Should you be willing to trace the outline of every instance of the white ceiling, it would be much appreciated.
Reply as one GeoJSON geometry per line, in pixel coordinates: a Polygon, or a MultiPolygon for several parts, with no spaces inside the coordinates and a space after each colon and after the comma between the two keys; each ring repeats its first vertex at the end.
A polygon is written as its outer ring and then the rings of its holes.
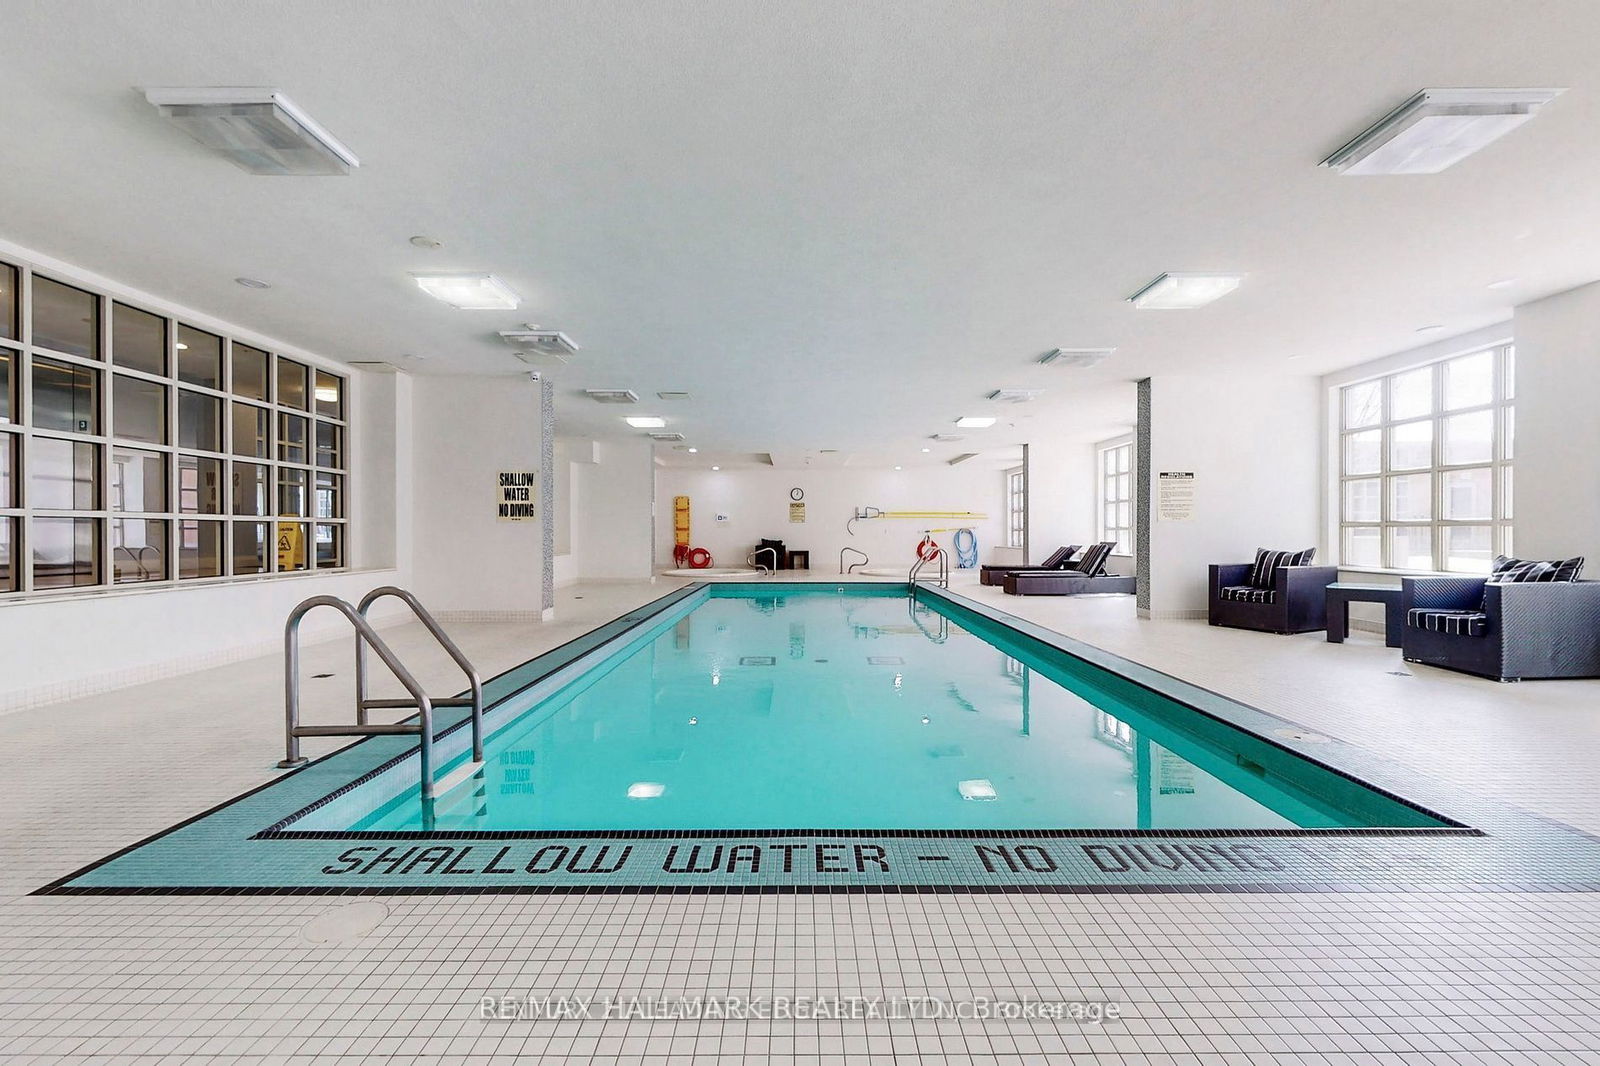
{"type": "Polygon", "coordinates": [[[1514,303],[1600,278],[1600,3],[1470,0],[1040,2],[751,5],[740,0],[644,5],[388,0],[381,5],[295,0],[267,5],[0,0],[0,236],[335,358],[387,360],[418,372],[509,374],[524,369],[494,333],[530,321],[568,331],[584,351],[556,373],[563,433],[625,435],[620,409],[575,396],[582,387],[632,387],[706,456],[830,449],[887,462],[926,462],[1054,431],[1089,440],[1118,432],[1132,421],[1131,379],[1156,372],[1315,374],[1412,346],[1425,324],[1460,332],[1506,318],[1514,303]],[[1568,86],[1535,121],[1441,176],[1357,179],[1316,168],[1319,159],[1420,87],[1568,86]],[[363,166],[350,178],[253,178],[159,119],[137,86],[278,86],[360,154],[363,166]],[[1248,273],[1237,293],[1200,312],[1135,312],[1123,299],[1163,270],[1248,273]],[[520,312],[455,312],[413,288],[410,270],[493,270],[527,298],[520,312]],[[1119,353],[1097,370],[1055,370],[1033,363],[1049,347],[1113,346],[1119,353]],[[965,413],[999,413],[1002,425],[947,446],[925,441],[965,413]],[[982,399],[996,387],[1044,387],[1042,399],[1018,408],[982,399]],[[235,286],[239,274],[272,282],[264,293],[235,286]],[[445,242],[429,253],[407,243],[417,233],[445,242]],[[690,390],[689,401],[657,402],[663,389],[690,390]]]}

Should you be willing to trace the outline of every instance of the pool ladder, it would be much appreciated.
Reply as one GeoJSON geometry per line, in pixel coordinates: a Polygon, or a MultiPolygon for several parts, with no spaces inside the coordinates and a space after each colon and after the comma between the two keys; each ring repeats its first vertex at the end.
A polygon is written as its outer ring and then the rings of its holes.
{"type": "Polygon", "coordinates": [[[769,576],[777,571],[779,563],[776,549],[769,547],[762,547],[754,550],[746,556],[747,565],[759,568],[764,576],[769,576]],[[770,569],[757,560],[762,553],[769,553],[774,561],[770,569]]]}
{"type": "Polygon", "coordinates": [[[949,567],[947,553],[941,548],[934,546],[933,553],[924,558],[920,556],[909,572],[907,589],[908,595],[914,595],[921,570],[928,563],[938,559],[938,584],[944,588],[949,589],[949,567]]]}
{"type": "Polygon", "coordinates": [[[302,737],[412,735],[419,736],[419,771],[422,797],[427,802],[461,784],[483,768],[483,686],[478,672],[413,593],[396,586],[374,588],[355,606],[338,597],[323,595],[305,599],[290,612],[285,627],[285,687],[286,755],[279,768],[293,768],[307,763],[298,743],[302,737]],[[349,620],[356,633],[355,663],[356,721],[353,725],[301,725],[299,707],[299,630],[304,617],[318,607],[330,607],[349,620]],[[401,599],[470,680],[470,696],[430,697],[389,646],[379,636],[367,618],[372,605],[383,598],[401,599]],[[434,709],[442,707],[470,707],[472,759],[436,782],[433,775],[434,709]],[[370,698],[368,692],[367,650],[369,646],[410,695],[402,698],[370,698]],[[416,722],[369,723],[369,709],[416,708],[416,722]]]}

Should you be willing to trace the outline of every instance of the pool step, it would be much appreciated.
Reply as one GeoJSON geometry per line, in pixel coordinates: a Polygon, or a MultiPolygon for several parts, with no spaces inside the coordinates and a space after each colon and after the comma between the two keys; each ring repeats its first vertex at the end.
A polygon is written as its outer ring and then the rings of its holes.
{"type": "Polygon", "coordinates": [[[439,798],[469,780],[485,767],[484,760],[467,762],[435,781],[433,795],[439,798]]]}

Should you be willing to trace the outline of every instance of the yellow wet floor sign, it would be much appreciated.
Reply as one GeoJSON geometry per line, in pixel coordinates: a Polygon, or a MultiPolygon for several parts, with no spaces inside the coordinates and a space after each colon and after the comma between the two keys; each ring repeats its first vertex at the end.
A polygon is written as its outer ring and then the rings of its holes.
{"type": "Polygon", "coordinates": [[[304,566],[304,536],[302,526],[297,523],[280,523],[277,528],[276,552],[278,570],[283,571],[298,569],[304,566]]]}

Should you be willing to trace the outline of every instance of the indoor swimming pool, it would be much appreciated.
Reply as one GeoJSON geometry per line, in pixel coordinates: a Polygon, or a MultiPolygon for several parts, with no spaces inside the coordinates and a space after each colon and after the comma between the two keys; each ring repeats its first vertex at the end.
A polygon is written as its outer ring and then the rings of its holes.
{"type": "Polygon", "coordinates": [[[287,829],[368,832],[759,830],[1262,830],[1439,826],[1438,819],[1101,668],[1041,645],[929,593],[910,599],[903,585],[788,586],[718,585],[692,597],[644,627],[579,676],[543,698],[497,709],[481,775],[428,803],[413,783],[397,788],[410,766],[399,764],[296,819],[287,829]]]}

